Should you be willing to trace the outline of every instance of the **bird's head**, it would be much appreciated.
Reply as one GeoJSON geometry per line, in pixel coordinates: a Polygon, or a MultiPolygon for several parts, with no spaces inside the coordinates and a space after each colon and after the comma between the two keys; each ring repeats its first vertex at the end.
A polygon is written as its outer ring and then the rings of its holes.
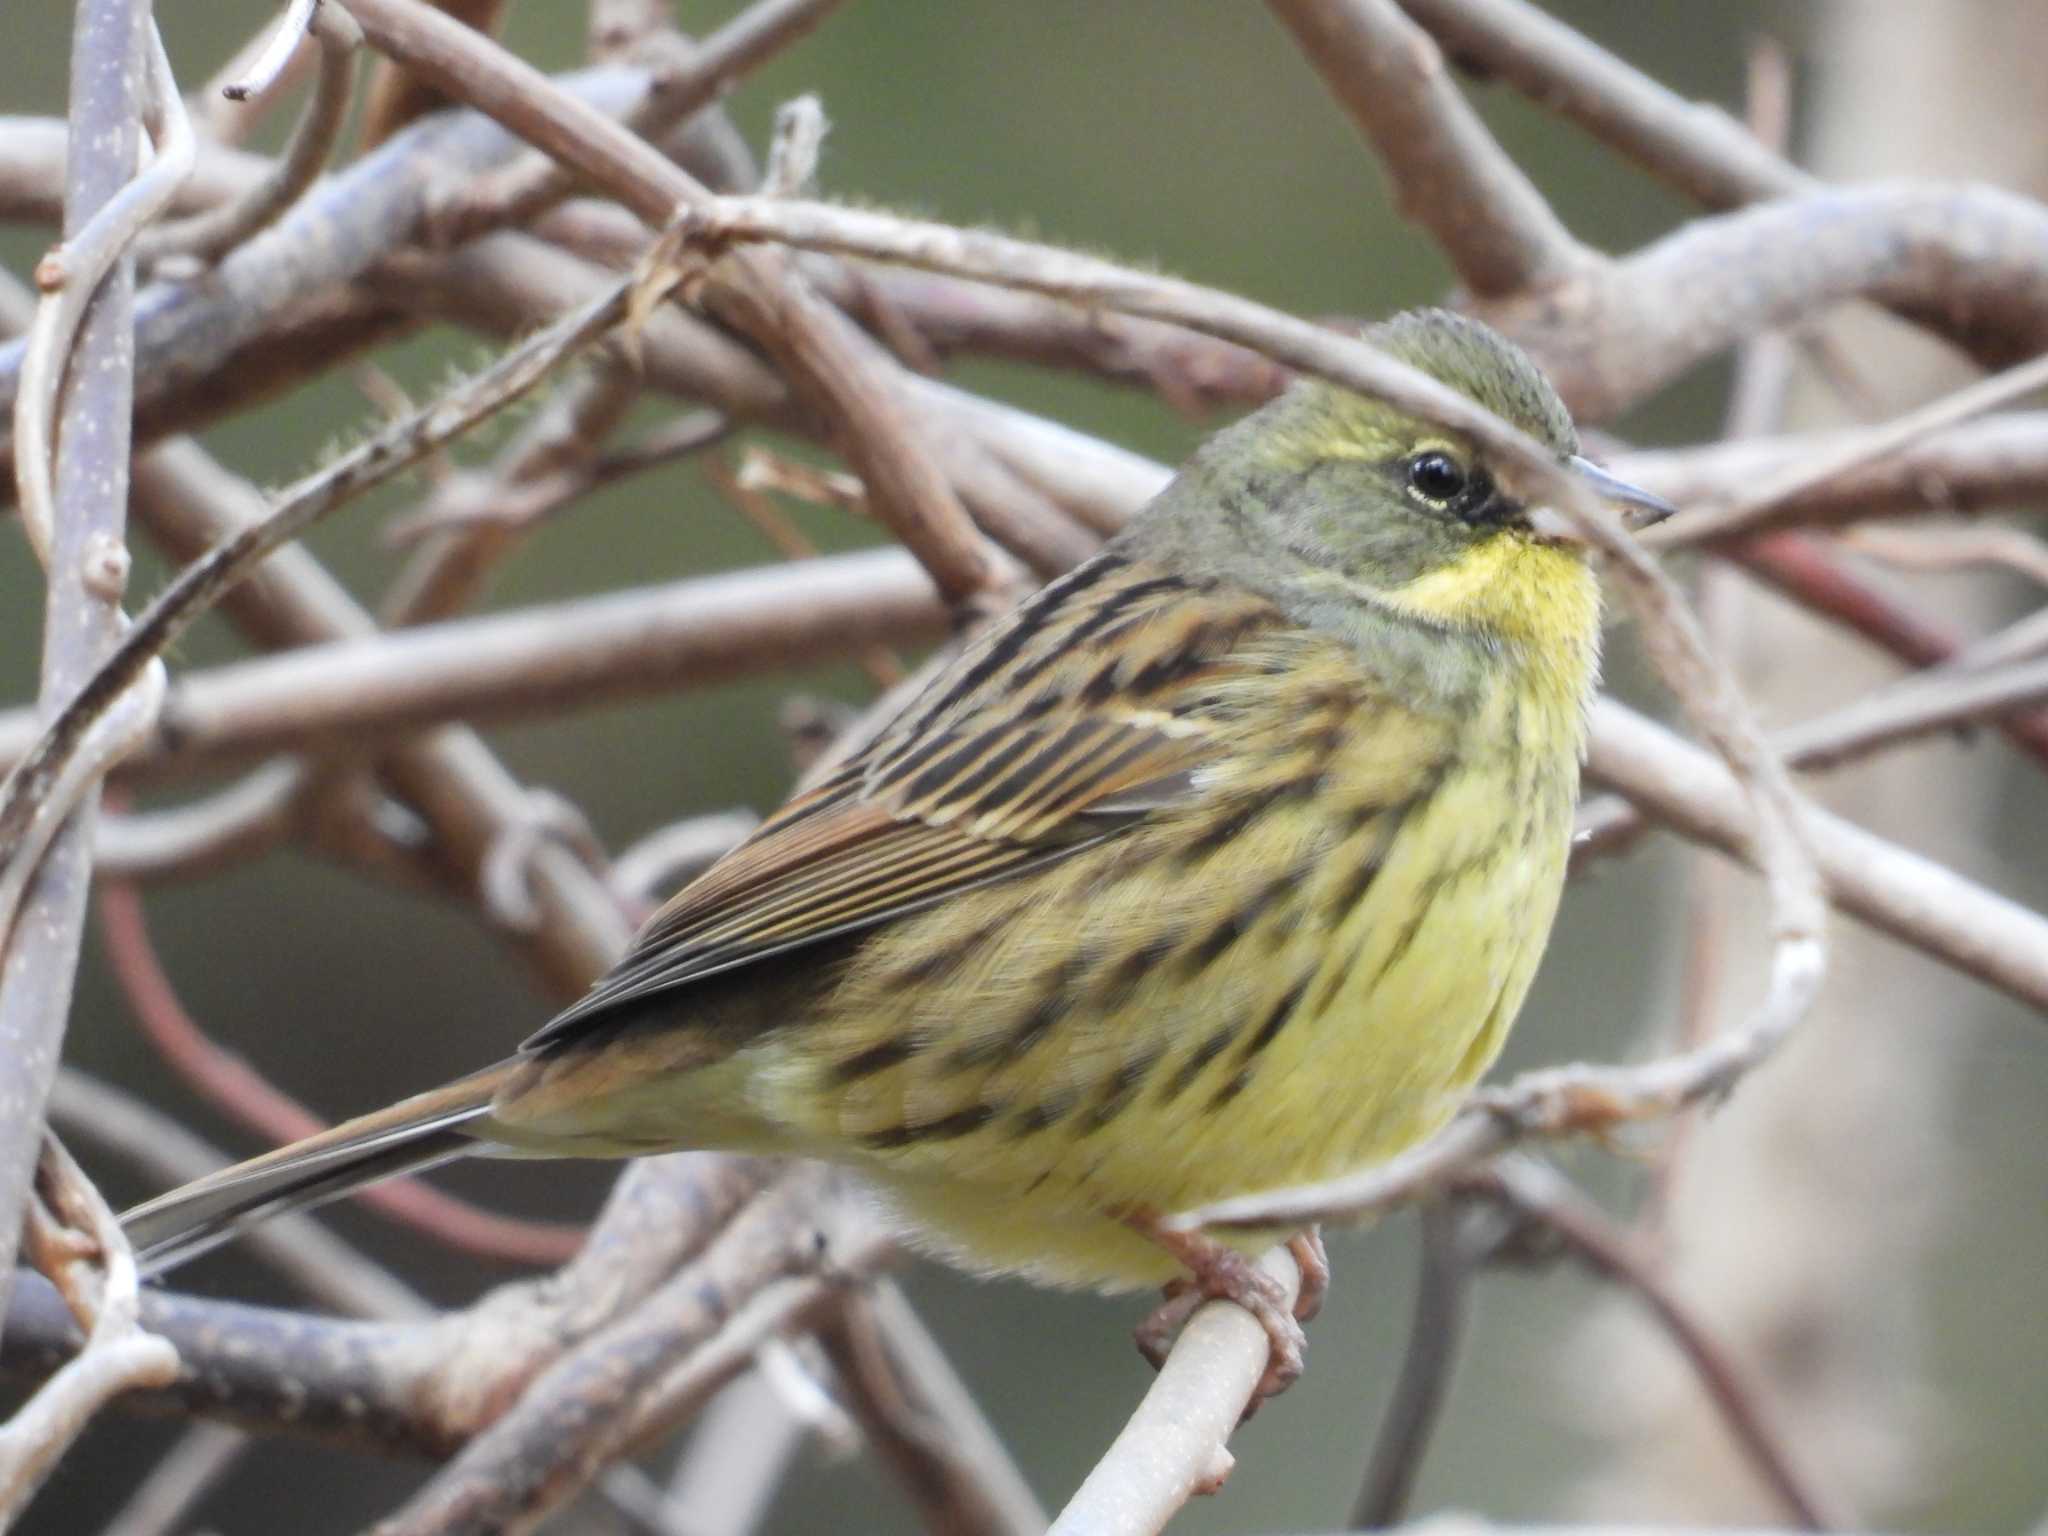
{"type": "MultiPolygon", "coordinates": [[[[1469,438],[1369,397],[1310,380],[1210,440],[1132,531],[1136,542],[1162,548],[1281,596],[1355,598],[1450,628],[1484,630],[1508,639],[1542,641],[1559,627],[1582,629],[1597,622],[1597,593],[1580,545],[1563,535],[1559,518],[1516,498],[1469,438]]],[[[1618,481],[1579,456],[1576,429],[1555,390],[1521,349],[1477,321],[1440,309],[1395,316],[1365,333],[1375,346],[1475,401],[1545,446],[1609,500],[1632,526],[1644,526],[1672,512],[1667,503],[1618,481]]]]}

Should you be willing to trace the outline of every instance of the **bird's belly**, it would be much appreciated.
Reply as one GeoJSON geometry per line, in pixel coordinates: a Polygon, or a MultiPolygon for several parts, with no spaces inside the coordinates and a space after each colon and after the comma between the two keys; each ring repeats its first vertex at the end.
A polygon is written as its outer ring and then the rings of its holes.
{"type": "Polygon", "coordinates": [[[1249,827],[1197,869],[1140,845],[1094,861],[1073,859],[1030,897],[1076,915],[1070,928],[1023,922],[1002,886],[891,930],[812,1021],[751,1047],[753,1093],[763,1119],[785,1128],[798,1149],[856,1162],[955,1262],[1070,1284],[1115,1287],[1157,1283],[1174,1264],[1119,1219],[1120,1212],[1181,1210],[1234,1194],[1330,1177],[1391,1156],[1437,1129],[1497,1052],[1541,954],[1562,885],[1570,791],[1500,817],[1516,784],[1465,769],[1404,821],[1355,826],[1345,837],[1281,819],[1249,827]],[[960,957],[947,971],[932,955],[960,957]]]}

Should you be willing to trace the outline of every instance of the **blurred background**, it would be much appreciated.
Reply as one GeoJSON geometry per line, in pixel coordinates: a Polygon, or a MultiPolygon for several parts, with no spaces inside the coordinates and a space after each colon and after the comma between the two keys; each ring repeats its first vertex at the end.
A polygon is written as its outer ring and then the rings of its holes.
{"type": "MultiPolygon", "coordinates": [[[[2048,1418],[2048,1041],[2039,1018],[1916,959],[1848,948],[1829,1017],[1696,1148],[1674,1230],[1681,1283],[1783,1386],[1795,1450],[1874,1528],[2007,1532],[2038,1520],[2048,1495],[2040,1449],[2048,1418]]],[[[1261,7],[1164,0],[855,0],[744,85],[728,108],[757,150],[779,101],[816,90],[832,120],[822,191],[1142,260],[1297,312],[1372,315],[1445,296],[1448,269],[1392,208],[1378,169],[1291,43],[1261,7]]],[[[289,854],[146,894],[154,934],[187,1005],[206,1027],[324,1114],[346,1114],[495,1057],[547,1015],[548,1001],[467,913],[289,854]]],[[[1415,1505],[1529,1522],[1582,1514],[1774,1520],[1658,1338],[1629,1329],[1630,1304],[1565,1270],[1493,1276],[1415,1505]]],[[[2048,18],[2019,0],[1645,6],[1625,0],[1558,0],[1550,10],[1685,93],[1741,111],[1748,49],[1768,35],[1796,61],[1798,152],[1831,174],[1977,176],[2048,191],[2048,122],[2033,94],[2048,18]]],[[[599,709],[489,733],[516,774],[569,795],[612,848],[690,812],[775,805],[794,774],[777,708],[794,693],[861,701],[870,686],[851,668],[599,709]]],[[[1175,1526],[1190,1532],[1332,1528],[1342,1522],[1403,1343],[1414,1281],[1415,1221],[1333,1240],[1336,1282],[1301,1385],[1242,1431],[1230,1485],[1175,1526]]],[[[974,1282],[913,1262],[903,1280],[1046,1502],[1056,1507],[1107,1444],[1150,1378],[1125,1337],[1144,1305],[974,1282]]],[[[1572,889],[1552,952],[1503,1067],[1644,1053],[1672,1029],[1689,854],[1654,838],[1572,889]]],[[[2048,789],[1992,732],[1916,747],[1853,781],[1855,814],[2035,907],[2048,901],[2048,789]]],[[[487,599],[497,608],[758,563],[774,554],[694,467],[604,493],[536,537],[487,599]]],[[[1478,87],[1485,116],[1573,228],[1597,247],[1626,251],[1688,218],[1684,203],[1518,98],[1478,87]]],[[[390,1507],[422,1472],[276,1440],[251,1453],[203,1513],[219,1531],[350,1532],[390,1507]]],[[[377,417],[355,382],[338,376],[205,433],[207,447],[242,474],[280,484],[377,417]]],[[[961,381],[1169,461],[1209,430],[1138,393],[1010,366],[970,365],[961,381]]],[[[237,1152],[250,1141],[163,1074],[141,1045],[93,944],[80,983],[68,1059],[131,1088],[237,1152]]],[[[1768,664],[1751,670],[1765,712],[1784,722],[1867,684],[1875,664],[1750,598],[1737,597],[1768,664]]],[[[38,1533],[96,1530],[174,1428],[112,1416],[59,1472],[28,1519],[38,1533]]],[[[0,17],[0,113],[62,114],[69,7],[63,0],[9,0],[0,17]]],[[[873,1466],[809,1455],[766,1527],[789,1534],[846,1530],[849,1509],[875,1507],[870,1529],[908,1528],[911,1517],[873,1466]]],[[[31,698],[40,631],[40,573],[13,536],[0,538],[0,699],[31,698]]],[[[411,483],[352,508],[313,535],[313,548],[372,601],[397,566],[379,530],[420,495],[411,483]]],[[[207,78],[274,8],[254,0],[163,7],[166,44],[188,89],[207,78]]],[[[460,1169],[464,1192],[529,1214],[587,1215],[611,1177],[603,1168],[460,1169]]],[[[508,1277],[347,1210],[333,1219],[350,1238],[450,1303],[508,1277]]],[[[1700,371],[1610,429],[1643,444],[1689,443],[1719,432],[1729,371],[1700,371]]],[[[532,0],[512,7],[506,42],[546,69],[581,57],[584,7],[532,0]]],[[[472,338],[440,333],[377,358],[418,399],[485,354],[472,338]]],[[[2002,585],[1917,582],[1959,624],[1988,629],[2026,596],[2002,585]]],[[[190,1272],[194,1288],[285,1300],[260,1271],[226,1256],[190,1272]]],[[[1569,1169],[1624,1205],[1641,1193],[1625,1160],[1577,1149],[1569,1169]]],[[[789,514],[828,549],[872,541],[871,527],[795,504],[789,514]]],[[[1609,637],[1613,685],[1659,710],[1623,630],[1609,637]]],[[[176,658],[191,667],[241,653],[227,627],[210,621],[176,658]]],[[[0,265],[25,276],[48,232],[0,227],[0,265]]],[[[707,32],[732,8],[682,0],[682,26],[707,32]]],[[[118,1204],[148,1192],[111,1165],[103,1176],[118,1204]]],[[[1725,985],[1731,1010],[1758,994],[1739,967],[1725,985]]],[[[1891,357],[1890,330],[1852,343],[1891,357]]]]}

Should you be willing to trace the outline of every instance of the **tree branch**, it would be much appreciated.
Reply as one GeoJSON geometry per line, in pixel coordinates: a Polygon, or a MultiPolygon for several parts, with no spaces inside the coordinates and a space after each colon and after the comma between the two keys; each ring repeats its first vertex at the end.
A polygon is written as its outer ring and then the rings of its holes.
{"type": "Polygon", "coordinates": [[[1408,20],[1391,0],[1269,0],[1269,5],[1385,164],[1402,211],[1430,232],[1472,294],[1484,298],[1540,288],[1558,275],[1591,260],[1534,185],[1511,161],[1445,73],[1443,57],[1427,34],[1408,20]]]}

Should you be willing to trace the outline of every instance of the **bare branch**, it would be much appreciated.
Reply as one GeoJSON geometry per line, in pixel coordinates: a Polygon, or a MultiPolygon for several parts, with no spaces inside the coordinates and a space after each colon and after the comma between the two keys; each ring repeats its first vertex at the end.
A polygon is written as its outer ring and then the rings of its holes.
{"type": "MultiPolygon", "coordinates": [[[[711,275],[706,297],[715,310],[765,349],[830,425],[836,447],[851,461],[896,535],[919,557],[950,601],[980,593],[992,576],[979,538],[901,402],[894,366],[771,252],[740,259],[730,282],[711,275]]],[[[353,10],[374,45],[459,100],[468,102],[611,192],[643,219],[659,229],[682,207],[703,205],[713,194],[645,143],[495,44],[415,0],[357,0],[353,10]]]]}
{"type": "Polygon", "coordinates": [[[314,28],[323,0],[291,0],[270,29],[253,41],[249,57],[236,59],[233,78],[219,87],[221,96],[240,105],[277,87],[297,51],[314,28]]]}
{"type": "MultiPolygon", "coordinates": [[[[843,0],[760,0],[694,45],[671,38],[652,40],[663,45],[651,63],[644,94],[624,115],[625,127],[650,140],[717,99],[736,82],[816,27],[843,0]]],[[[507,167],[475,185],[462,188],[431,214],[430,239],[452,247],[491,229],[529,223],[568,197],[575,190],[575,177],[547,156],[532,156],[507,167]]]]}
{"type": "Polygon", "coordinates": [[[1352,1508],[1351,1526],[1364,1531],[1392,1527],[1402,1520],[1440,1417],[1470,1320],[1472,1288],[1484,1255],[1474,1221],[1493,1219],[1483,1209],[1450,1197],[1424,1202],[1420,1208],[1420,1259],[1416,1296],[1402,1364],[1372,1446],[1364,1479],[1352,1508]]]}
{"type": "MultiPolygon", "coordinates": [[[[241,663],[185,677],[169,701],[156,738],[134,761],[137,766],[336,746],[358,754],[369,739],[455,718],[485,720],[747,675],[766,669],[837,661],[868,643],[927,643],[946,634],[947,618],[927,575],[898,551],[886,550],[813,560],[429,626],[241,663]]],[[[0,763],[17,762],[33,741],[34,721],[25,711],[0,716],[0,763]]]]}
{"type": "Polygon", "coordinates": [[[393,475],[534,386],[557,363],[595,341],[625,314],[631,296],[653,277],[638,272],[537,335],[427,409],[383,431],[284,492],[267,519],[244,528],[180,572],[121,639],[112,653],[65,703],[0,788],[0,862],[17,860],[41,810],[99,724],[193,621],[262,560],[328,512],[393,475]]]}
{"type": "Polygon", "coordinates": [[[1902,182],[1835,189],[1696,221],[1624,258],[1571,276],[1545,292],[1477,305],[1476,310],[1534,352],[1582,421],[1607,419],[1755,331],[1791,324],[1830,304],[1863,297],[1906,312],[1918,323],[1963,343],[1987,366],[2008,366],[2048,350],[2048,293],[2036,279],[2048,262],[2048,208],[1994,187],[1902,182]]]}
{"type": "MultiPolygon", "coordinates": [[[[473,891],[492,848],[523,822],[529,803],[526,790],[472,733],[453,727],[401,745],[380,764],[382,775],[422,821],[437,859],[423,874],[473,891]]],[[[582,860],[549,842],[537,847],[527,872],[528,888],[547,917],[537,928],[506,933],[560,996],[576,996],[622,950],[629,933],[615,896],[582,860]]],[[[162,445],[136,463],[137,512],[174,559],[190,559],[266,515],[269,499],[187,441],[162,445]]],[[[374,635],[376,623],[303,548],[286,547],[222,600],[226,615],[246,634],[265,647],[292,647],[374,635]]],[[[392,852],[383,823],[365,814],[343,814],[331,826],[357,856],[392,852]]],[[[365,813],[373,802],[358,797],[354,810],[365,813]]]]}
{"type": "Polygon", "coordinates": [[[556,1361],[407,1504],[377,1527],[378,1536],[431,1536],[460,1527],[524,1532],[588,1482],[611,1455],[697,1401],[711,1383],[742,1367],[767,1330],[780,1322],[787,1295],[774,1290],[776,1282],[802,1278],[824,1263],[852,1278],[873,1265],[889,1251],[868,1214],[848,1202],[842,1176],[812,1167],[785,1178],[774,1196],[750,1205],[703,1254],[616,1325],[594,1335],[556,1361]],[[746,1334],[744,1350],[729,1347],[710,1381],[692,1361],[693,1352],[736,1326],[746,1334]],[[659,1408],[653,1423],[635,1416],[643,1404],[659,1408]]]}
{"type": "Polygon", "coordinates": [[[175,1445],[154,1465],[112,1521],[101,1531],[100,1536],[166,1536],[183,1526],[193,1504],[205,1496],[229,1472],[250,1443],[249,1438],[237,1430],[221,1425],[201,1424],[188,1428],[175,1445]]]}
{"type": "MultiPolygon", "coordinates": [[[[181,222],[152,228],[138,243],[137,256],[147,265],[170,255],[187,254],[210,263],[282,217],[319,176],[339,140],[353,92],[355,53],[361,42],[361,32],[337,0],[313,0],[309,30],[320,46],[320,67],[313,95],[283,154],[261,181],[239,198],[181,222]]],[[[252,70],[252,82],[267,69],[279,69],[297,45],[289,15],[272,39],[271,48],[252,70]]],[[[263,86],[248,82],[225,89],[231,99],[242,100],[263,86]]]]}
{"type": "MultiPolygon", "coordinates": [[[[1226,1444],[1265,1372],[1271,1343],[1261,1323],[1233,1303],[1218,1301],[1204,1305],[1189,1318],[1146,1396],[1052,1525],[1047,1536],[1148,1536],[1161,1530],[1190,1497],[1222,1487],[1234,1463],[1226,1444]]],[[[1283,1287],[1286,1306],[1293,1306],[1301,1275],[1285,1245],[1269,1250],[1259,1261],[1260,1270],[1283,1287]]]]}
{"type": "MultiPolygon", "coordinates": [[[[1847,472],[1885,458],[1927,436],[2023,398],[2048,385],[2048,352],[1992,377],[1976,381],[1854,437],[1831,454],[1786,470],[1778,480],[1766,482],[1730,504],[1689,512],[1687,543],[1712,543],[1736,533],[1754,531],[1777,504],[1847,472]]],[[[1658,544],[1653,529],[1647,542],[1658,544]]]]}
{"type": "Polygon", "coordinates": [[[1386,164],[1403,212],[1429,230],[1466,286],[1480,298],[1540,288],[1555,276],[1590,259],[1536,188],[1511,161],[1448,77],[1437,46],[1389,0],[1269,0],[1270,8],[1294,36],[1304,54],[1386,164]]]}
{"type": "MultiPolygon", "coordinates": [[[[2042,1009],[2048,1009],[2048,919],[1971,883],[1942,865],[1905,850],[1825,811],[1809,810],[1806,830],[1831,899],[1843,910],[1940,961],[2042,1009]]],[[[1686,836],[1748,860],[1750,829],[1732,785],[1711,757],[1610,699],[1596,705],[1588,774],[1627,795],[1646,812],[1686,836]]]]}
{"type": "Polygon", "coordinates": [[[852,1297],[818,1337],[834,1366],[838,1382],[871,1443],[894,1469],[932,1536],[1040,1536],[1048,1521],[1024,1478],[908,1302],[889,1280],[881,1279],[863,1296],[852,1297]]]}
{"type": "Polygon", "coordinates": [[[76,1353],[0,1429],[0,1526],[11,1526],[66,1448],[107,1401],[128,1389],[162,1387],[174,1378],[181,1362],[171,1343],[138,1327],[139,1285],[133,1255],[113,1213],[55,1138],[45,1136],[36,1192],[28,1208],[25,1244],[33,1261],[49,1276],[87,1336],[76,1353]]]}
{"type": "Polygon", "coordinates": [[[1810,1530],[1839,1530],[1850,1524],[1847,1514],[1815,1485],[1807,1471],[1794,1465],[1786,1433],[1763,1383],[1725,1348],[1624,1231],[1552,1169],[1526,1159],[1511,1157],[1500,1160],[1470,1187],[1488,1192],[1522,1216],[1536,1220],[1566,1243],[1574,1255],[1602,1276],[1634,1291],[1653,1312],[1659,1325],[1683,1353],[1754,1468],[1803,1528],[1810,1530]]]}
{"type": "Polygon", "coordinates": [[[1811,191],[1818,183],[1782,160],[1732,116],[1712,106],[1687,101],[1526,0],[1401,0],[1402,7],[1433,35],[1455,62],[1510,84],[1675,185],[1706,206],[1719,209],[1811,191]]]}
{"type": "MultiPolygon", "coordinates": [[[[82,317],[53,366],[48,395],[23,388],[15,424],[24,509],[38,480],[50,485],[47,604],[39,703],[53,711],[87,682],[120,631],[119,595],[94,568],[123,546],[133,371],[132,268],[118,255],[177,175],[172,155],[164,177],[136,178],[146,61],[152,57],[148,9],[134,0],[81,0],[74,23],[71,116],[75,149],[68,167],[65,228],[70,241],[33,326],[62,335],[73,329],[63,316],[76,304],[82,317]],[[70,386],[57,392],[68,363],[70,386]]],[[[20,892],[28,930],[0,940],[0,1309],[4,1309],[51,1085],[56,1072],[74,980],[90,868],[93,800],[89,785],[80,785],[80,813],[38,840],[39,867],[20,892]]],[[[173,91],[158,46],[156,84],[173,91]]],[[[160,109],[175,122],[179,109],[158,90],[160,109]]],[[[22,1480],[10,1479],[10,1499],[26,1496],[22,1480]]],[[[24,1431],[24,1445],[45,1442],[24,1431]]]]}

